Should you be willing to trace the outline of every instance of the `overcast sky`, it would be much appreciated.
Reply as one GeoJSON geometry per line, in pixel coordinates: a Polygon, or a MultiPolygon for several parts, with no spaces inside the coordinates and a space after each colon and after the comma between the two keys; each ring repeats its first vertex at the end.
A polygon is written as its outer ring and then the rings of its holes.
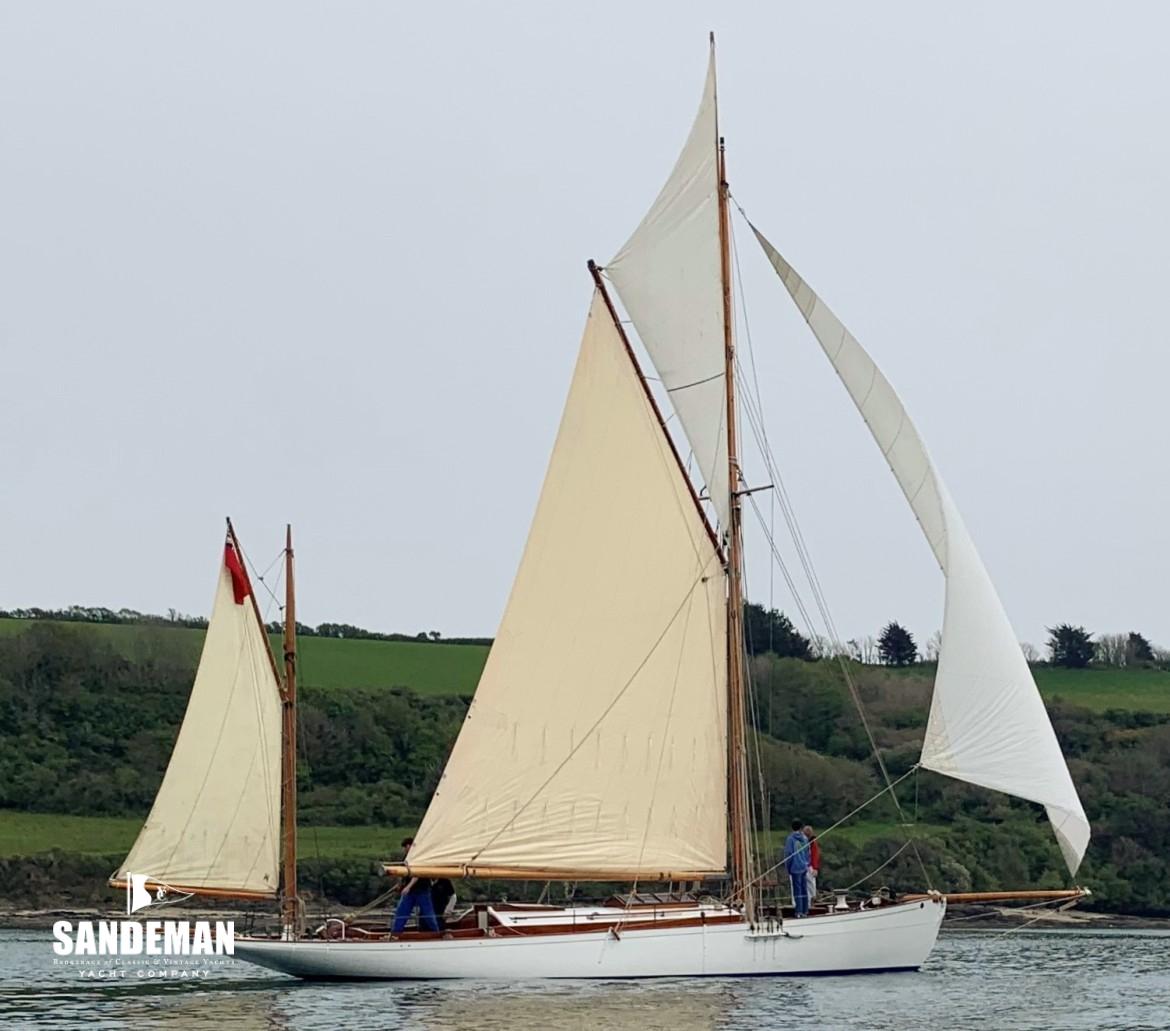
{"type": "MultiPolygon", "coordinates": [[[[518,560],[560,413],[590,296],[586,258],[609,259],[652,201],[679,151],[699,99],[709,28],[718,33],[721,111],[732,189],[749,214],[867,347],[901,394],[964,514],[1021,639],[1042,643],[1045,625],[1069,620],[1099,632],[1138,629],[1170,647],[1167,442],[1170,353],[1163,321],[1170,259],[1170,18],[1161,4],[988,3],[716,4],[48,3],[0,2],[0,607],[78,603],[207,613],[226,513],[258,566],[277,556],[286,519],[296,528],[301,618],[404,631],[493,634],[518,560]]],[[[924,637],[942,625],[941,576],[898,488],[823,356],[740,223],[736,233],[769,432],[842,636],[864,636],[896,618],[924,637]]],[[[791,611],[793,604],[753,530],[748,572],[753,597],[791,611]]]]}

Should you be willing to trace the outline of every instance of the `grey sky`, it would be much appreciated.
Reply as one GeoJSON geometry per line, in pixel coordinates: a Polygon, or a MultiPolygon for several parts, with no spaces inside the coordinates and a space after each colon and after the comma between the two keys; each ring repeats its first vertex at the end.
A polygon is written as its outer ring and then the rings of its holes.
{"type": "MultiPolygon", "coordinates": [[[[1170,361],[1162,319],[1170,250],[1169,19],[1161,5],[1013,4],[114,4],[4,3],[0,7],[0,606],[83,603],[204,613],[210,603],[223,515],[232,513],[246,549],[261,567],[276,555],[286,518],[297,534],[302,617],[408,631],[494,633],[544,471],[590,296],[586,258],[610,258],[649,205],[680,148],[699,98],[708,28],[718,32],[721,106],[733,193],[872,353],[912,412],[982,552],[1021,638],[1041,642],[1044,624],[1067,619],[1100,631],[1139,629],[1170,646],[1166,390],[1170,361]]],[[[831,370],[740,223],[737,227],[750,322],[772,439],[842,634],[865,635],[895,617],[924,637],[941,624],[941,577],[895,484],[831,370]]],[[[756,545],[748,562],[752,595],[768,600],[768,556],[756,545]]],[[[776,576],[776,605],[793,608],[776,576]]]]}

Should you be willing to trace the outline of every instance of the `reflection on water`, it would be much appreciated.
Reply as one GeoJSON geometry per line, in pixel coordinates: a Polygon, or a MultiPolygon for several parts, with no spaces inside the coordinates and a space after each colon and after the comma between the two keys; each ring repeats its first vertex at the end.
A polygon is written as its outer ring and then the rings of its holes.
{"type": "Polygon", "coordinates": [[[1170,1027],[1170,936],[1156,932],[946,933],[922,973],[802,979],[702,979],[602,982],[538,982],[516,985],[481,982],[306,984],[232,961],[210,970],[205,979],[166,982],[137,976],[128,968],[123,978],[101,981],[81,977],[76,969],[54,968],[49,933],[0,930],[0,1026],[18,1028],[76,1027],[99,1028],[171,1027],[207,1031],[294,1031],[339,1026],[349,1029],[513,1029],[656,1031],[708,1031],[798,1024],[808,1028],[862,1028],[933,1031],[977,1027],[1006,1031],[1033,1029],[1162,1029],[1170,1027]]]}
{"type": "Polygon", "coordinates": [[[500,993],[500,987],[483,984],[461,991],[450,991],[451,986],[430,985],[402,993],[403,1017],[412,1012],[416,1025],[429,1031],[444,1031],[448,1029],[581,1028],[638,1028],[647,1031],[711,1031],[722,1026],[722,1018],[735,1006],[732,982],[654,982],[533,984],[521,992],[500,993]]]}

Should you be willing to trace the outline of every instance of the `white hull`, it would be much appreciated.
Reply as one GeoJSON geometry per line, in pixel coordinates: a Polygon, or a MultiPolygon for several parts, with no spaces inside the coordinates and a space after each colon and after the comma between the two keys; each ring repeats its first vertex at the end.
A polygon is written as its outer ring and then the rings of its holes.
{"type": "Polygon", "coordinates": [[[945,901],[934,899],[788,921],[771,933],[751,932],[743,922],[619,931],[618,936],[606,930],[578,933],[483,937],[463,940],[352,941],[236,939],[235,954],[243,960],[305,979],[483,979],[498,980],[678,977],[691,976],[801,975],[912,970],[921,966],[933,947],[945,910],[945,901]]]}

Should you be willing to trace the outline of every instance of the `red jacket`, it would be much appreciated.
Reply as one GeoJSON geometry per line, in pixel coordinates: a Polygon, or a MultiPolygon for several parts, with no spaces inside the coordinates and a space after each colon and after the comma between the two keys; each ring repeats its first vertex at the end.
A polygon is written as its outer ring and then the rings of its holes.
{"type": "Polygon", "coordinates": [[[819,843],[815,837],[811,841],[809,850],[810,856],[810,866],[814,871],[819,871],[820,865],[820,852],[819,843]]]}

